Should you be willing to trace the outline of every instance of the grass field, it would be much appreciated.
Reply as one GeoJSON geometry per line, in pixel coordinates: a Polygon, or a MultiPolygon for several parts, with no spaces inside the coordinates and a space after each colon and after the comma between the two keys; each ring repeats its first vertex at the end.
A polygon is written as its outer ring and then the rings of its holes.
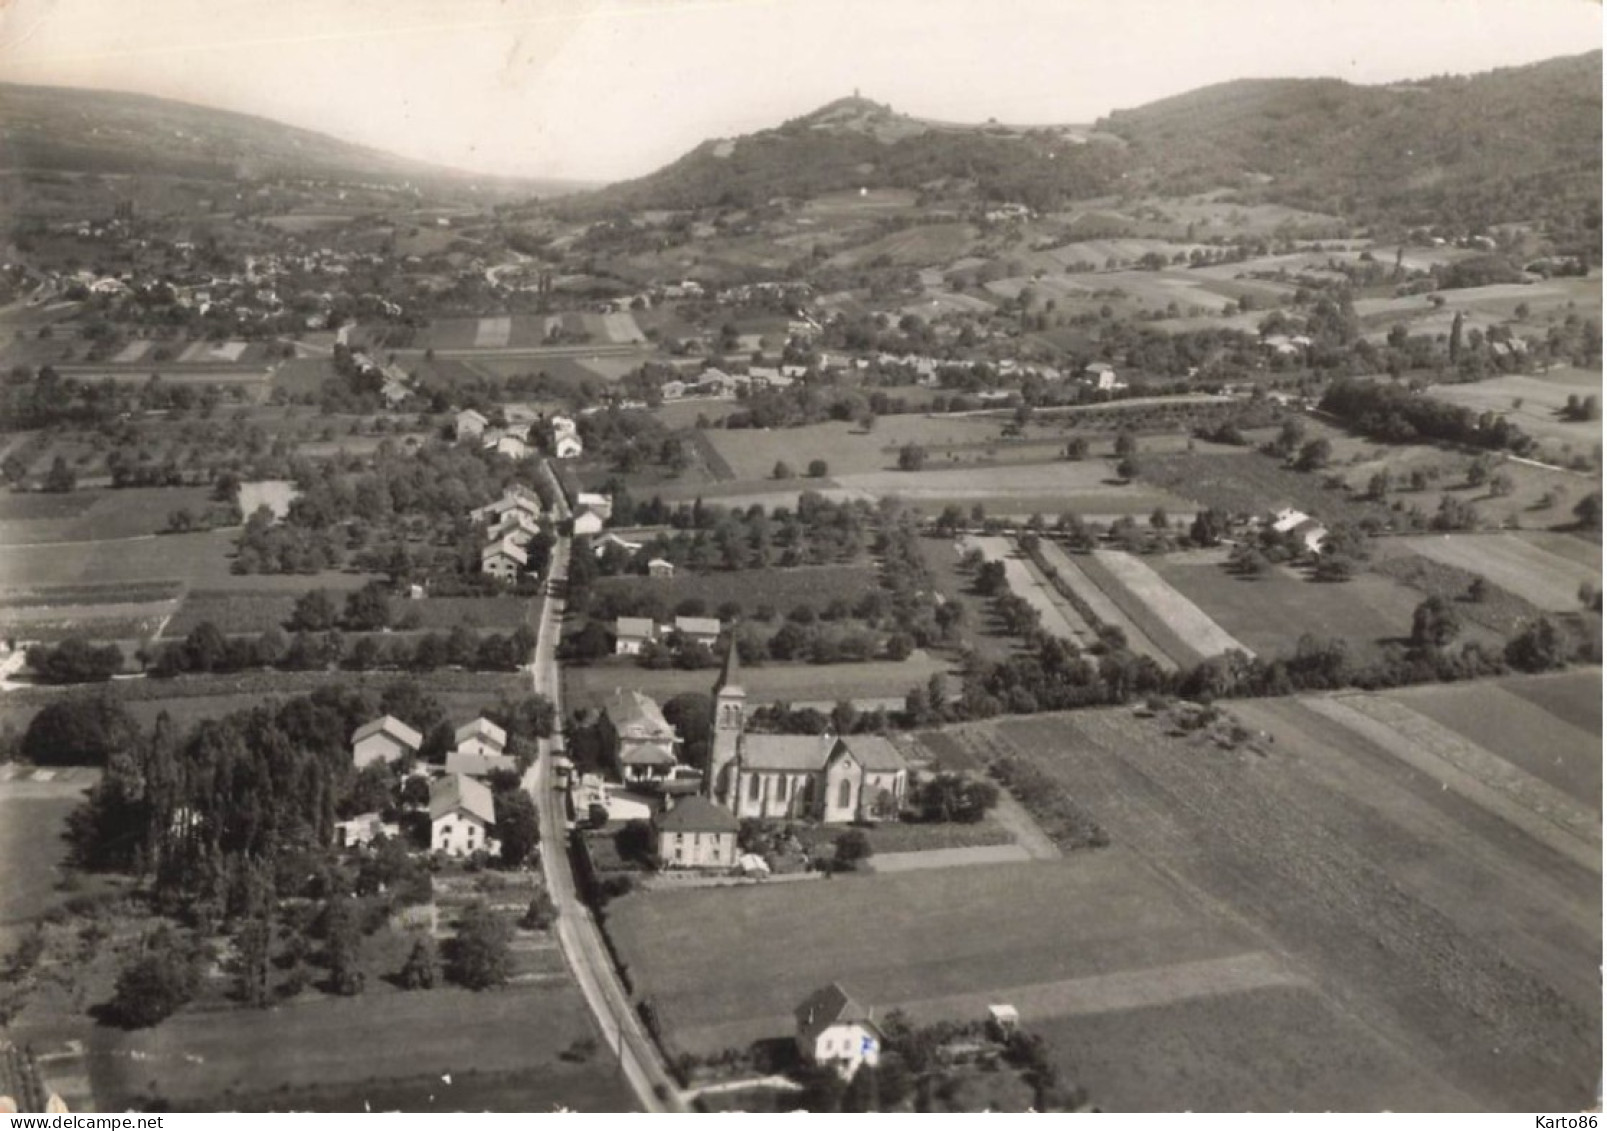
{"type": "Polygon", "coordinates": [[[37,496],[33,498],[71,500],[54,513],[49,505],[16,504],[30,496],[10,495],[6,509],[0,511],[0,543],[14,548],[44,543],[118,539],[158,533],[168,525],[169,515],[184,508],[200,515],[212,505],[210,490],[203,488],[126,488],[75,492],[61,496],[37,496]],[[13,509],[31,517],[11,518],[13,509]]]}
{"type": "Polygon", "coordinates": [[[1119,973],[1240,955],[1254,946],[1237,928],[1206,916],[1133,856],[1116,847],[1063,860],[847,877],[812,883],[634,895],[610,905],[607,926],[639,992],[652,995],[677,1047],[711,1051],[793,1031],[789,1012],[812,990],[835,979],[880,1012],[898,1005],[925,1020],[983,1018],[987,999],[1013,1001],[1034,1021],[1050,985],[1075,993],[1079,982],[1119,973]]]}
{"type": "Polygon", "coordinates": [[[1602,373],[1565,368],[1535,375],[1511,374],[1472,383],[1430,386],[1426,393],[1432,398],[1468,408],[1477,413],[1489,411],[1502,415],[1529,435],[1553,446],[1570,444],[1583,453],[1602,440],[1602,421],[1572,422],[1562,419],[1560,413],[1569,396],[1601,395],[1602,373]]]}
{"type": "Polygon", "coordinates": [[[1327,522],[1358,522],[1369,515],[1389,520],[1388,508],[1323,487],[1322,476],[1286,468],[1277,460],[1254,452],[1222,453],[1188,452],[1139,456],[1140,481],[1188,497],[1200,505],[1218,507],[1232,514],[1261,514],[1291,505],[1327,522]]]}
{"type": "MultiPolygon", "coordinates": [[[[276,626],[285,627],[301,594],[320,588],[329,589],[338,609],[348,585],[326,585],[322,575],[302,579],[302,586],[254,590],[239,588],[191,590],[163,632],[167,638],[181,637],[206,620],[226,634],[260,633],[276,626]]],[[[393,600],[390,605],[393,625],[417,620],[416,629],[446,631],[460,625],[508,633],[520,625],[529,612],[530,602],[510,596],[431,598],[414,601],[393,600]]],[[[349,575],[339,575],[344,582],[349,575]]]]}
{"type": "Polygon", "coordinates": [[[841,487],[870,499],[897,495],[931,512],[953,503],[967,509],[981,503],[990,514],[1027,515],[1034,513],[1053,515],[1072,510],[1087,519],[1105,521],[1124,515],[1148,515],[1160,507],[1173,518],[1191,519],[1196,508],[1181,495],[1142,483],[1122,484],[1104,460],[1089,460],[911,472],[887,471],[834,477],[841,487]]]}
{"type": "MultiPolygon", "coordinates": [[[[899,700],[915,685],[924,686],[932,675],[950,671],[948,665],[918,649],[902,662],[882,661],[820,665],[803,664],[744,666],[742,684],[751,704],[786,702],[796,705],[821,702],[899,700]]],[[[640,690],[662,701],[684,692],[709,693],[715,681],[716,671],[651,670],[639,666],[628,656],[585,667],[566,665],[563,669],[566,709],[598,705],[617,688],[640,690]]]]}
{"type": "Polygon", "coordinates": [[[1142,604],[1128,599],[1109,577],[1104,575],[1089,555],[1070,555],[1061,546],[1046,539],[1040,543],[1044,560],[1055,570],[1057,577],[1090,611],[1097,622],[1119,628],[1125,635],[1129,649],[1137,655],[1150,657],[1167,670],[1174,670],[1179,666],[1171,653],[1181,648],[1180,641],[1170,640],[1171,650],[1149,633],[1157,630],[1152,618],[1142,604]],[[1148,628],[1139,623],[1140,619],[1149,624],[1148,628]],[[1113,599],[1112,592],[1123,600],[1113,599]]]}
{"type": "Polygon", "coordinates": [[[1461,534],[1402,539],[1402,545],[1427,558],[1483,576],[1496,586],[1506,589],[1542,609],[1567,612],[1579,608],[1578,590],[1583,581],[1600,588],[1601,572],[1599,562],[1594,568],[1580,561],[1554,553],[1513,533],[1465,535],[1461,534]]]}
{"type": "Polygon", "coordinates": [[[19,927],[36,919],[62,898],[56,890],[68,847],[64,839],[67,815],[81,804],[83,791],[93,783],[86,780],[63,786],[46,795],[30,795],[14,782],[0,782],[0,944],[8,944],[19,927]]]}
{"type": "MultiPolygon", "coordinates": [[[[1123,551],[1096,550],[1091,556],[1126,592],[1144,604],[1155,618],[1164,623],[1196,661],[1236,650],[1255,654],[1253,650],[1231,635],[1190,599],[1169,584],[1166,579],[1142,559],[1123,551]]],[[[1178,655],[1179,663],[1191,662],[1185,657],[1178,655]]]]}
{"type": "Polygon", "coordinates": [[[1498,684],[1431,686],[1390,691],[1385,697],[1436,723],[1458,733],[1597,812],[1601,810],[1602,769],[1600,719],[1601,679],[1599,671],[1583,670],[1536,678],[1517,678],[1498,684]],[[1594,717],[1568,719],[1578,708],[1595,706],[1594,717]],[[1549,705],[1535,700],[1533,688],[1542,688],[1537,695],[1553,700],[1549,705]]]}
{"type": "Polygon", "coordinates": [[[516,699],[530,693],[528,673],[493,673],[437,672],[415,677],[399,673],[307,672],[272,672],[225,675],[190,675],[163,680],[149,679],[114,682],[109,688],[31,689],[8,692],[0,701],[0,725],[11,725],[20,733],[44,705],[66,695],[77,696],[109,693],[121,700],[141,727],[149,727],[161,712],[167,712],[180,730],[196,722],[308,693],[325,685],[372,689],[377,692],[399,680],[413,678],[425,692],[440,701],[453,718],[470,718],[503,696],[516,699]]]}
{"type": "Polygon", "coordinates": [[[838,598],[852,603],[879,585],[875,569],[868,565],[849,565],[766,569],[696,574],[683,570],[671,579],[636,576],[598,579],[595,587],[600,594],[612,591],[649,594],[659,597],[670,611],[684,600],[693,599],[703,600],[710,616],[725,602],[738,602],[748,616],[763,605],[783,616],[802,604],[819,611],[838,598]]]}
{"type": "Polygon", "coordinates": [[[203,533],[159,536],[148,535],[115,541],[80,542],[65,546],[0,546],[0,577],[7,587],[36,587],[53,584],[78,584],[169,580],[207,583],[229,577],[229,560],[236,531],[218,530],[203,533]]]}
{"type": "MultiPolygon", "coordinates": [[[[324,1109],[360,1110],[364,1101],[383,1110],[387,1102],[412,1109],[480,1109],[472,1085],[450,1090],[443,1076],[464,1071],[525,1076],[527,1099],[549,1106],[576,1101],[604,1105],[592,1110],[628,1110],[633,1106],[621,1080],[610,1093],[606,1061],[586,1073],[559,1062],[557,1055],[577,1039],[595,1036],[588,1011],[575,988],[563,984],[534,989],[508,988],[481,994],[450,988],[411,993],[368,993],[352,999],[323,998],[260,1011],[183,1012],[153,1029],[128,1033],[103,1031],[91,1060],[92,1082],[103,1108],[114,1110],[157,1095],[178,1106],[233,1107],[238,1096],[248,1106],[275,1106],[276,1091],[288,1105],[296,1094],[289,1089],[321,1084],[324,1109]]],[[[506,1101],[518,1093],[495,1089],[506,1101]]]]}
{"type": "Polygon", "coordinates": [[[1252,579],[1228,572],[1223,554],[1162,555],[1148,560],[1158,574],[1253,651],[1269,658],[1292,653],[1300,636],[1309,633],[1323,640],[1343,638],[1359,657],[1375,657],[1383,644],[1409,637],[1413,612],[1424,595],[1378,573],[1360,572],[1344,583],[1316,582],[1289,568],[1275,567],[1252,579]]]}
{"type": "MultiPolygon", "coordinates": [[[[1381,1040],[1390,1061],[1418,1078],[1408,1107],[1445,1104],[1501,1110],[1593,1102],[1600,1059],[1600,874],[1576,864],[1447,784],[1295,699],[1232,703],[1230,712],[1262,736],[1252,750],[1224,750],[1205,740],[1168,737],[1163,726],[1125,711],[1098,711],[999,723],[991,733],[1050,772],[1123,846],[1160,868],[1206,906],[1220,906],[1301,971],[1310,988],[1381,1040]]],[[[1232,1012],[1223,1032],[1250,1028],[1253,1017],[1232,1012]]],[[[1332,1051],[1334,1068],[1341,1071],[1356,1051],[1342,1046],[1332,1051]]],[[[1253,1090],[1235,1101],[1250,1108],[1266,1102],[1253,1090]]],[[[1307,1021],[1289,1039],[1301,1042],[1314,1027],[1307,1021]]],[[[1311,1078],[1299,1095],[1325,1094],[1311,1078]]],[[[1376,1107],[1364,1093],[1349,1106],[1376,1107]]],[[[1163,1081],[1172,1067],[1150,1066],[1163,1081]]]]}

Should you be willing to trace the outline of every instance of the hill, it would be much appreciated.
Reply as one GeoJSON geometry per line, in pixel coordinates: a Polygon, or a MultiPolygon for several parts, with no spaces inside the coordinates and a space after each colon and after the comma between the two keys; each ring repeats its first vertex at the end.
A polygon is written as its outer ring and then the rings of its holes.
{"type": "Polygon", "coordinates": [[[288,176],[351,182],[424,185],[441,191],[473,187],[495,195],[553,194],[578,187],[562,183],[485,176],[417,161],[260,117],[132,93],[0,83],[0,172],[38,172],[151,175],[222,181],[288,176]]]}
{"type": "Polygon", "coordinates": [[[1111,115],[1097,126],[1128,141],[1134,174],[1145,184],[1170,195],[1226,186],[1242,189],[1247,196],[1362,220],[1475,228],[1505,221],[1562,221],[1590,212],[1599,228],[1601,165],[1601,52],[1514,68],[1386,86],[1357,86],[1337,80],[1246,80],[1217,85],[1111,115]]]}
{"type": "Polygon", "coordinates": [[[1590,243],[1599,229],[1601,164],[1601,57],[1600,52],[1467,77],[1446,77],[1386,86],[1358,86],[1335,79],[1244,80],[1209,87],[1108,116],[1091,128],[944,124],[915,119],[863,98],[842,99],[775,128],[732,139],[710,140],[658,172],[565,202],[573,213],[756,205],[777,197],[800,198],[865,186],[925,190],[929,199],[1017,201],[1042,210],[1119,191],[1179,196],[1228,187],[1246,201],[1268,201],[1391,228],[1438,224],[1466,231],[1502,222],[1532,221],[1590,243]]]}
{"type": "Polygon", "coordinates": [[[738,138],[709,140],[672,164],[643,178],[614,185],[569,204],[590,211],[726,206],[747,207],[779,197],[798,198],[868,186],[908,189],[985,200],[1021,202],[1035,208],[1052,208],[1069,199],[1101,195],[1114,189],[1121,173],[1121,147],[1110,139],[1085,143],[1075,128],[953,125],[926,121],[896,113],[887,106],[856,97],[838,100],[781,126],[738,138]]]}

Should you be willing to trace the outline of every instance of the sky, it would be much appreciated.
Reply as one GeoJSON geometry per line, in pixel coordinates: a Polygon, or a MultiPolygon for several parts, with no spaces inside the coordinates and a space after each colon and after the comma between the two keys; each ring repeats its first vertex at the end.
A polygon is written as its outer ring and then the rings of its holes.
{"type": "Polygon", "coordinates": [[[411,157],[479,172],[598,181],[643,176],[707,139],[761,130],[855,91],[917,117],[1024,124],[1087,123],[1111,111],[1234,78],[1332,76],[1363,84],[1486,70],[1597,49],[1602,44],[1601,5],[1594,0],[11,0],[0,4],[0,80],[134,91],[257,114],[411,157]]]}

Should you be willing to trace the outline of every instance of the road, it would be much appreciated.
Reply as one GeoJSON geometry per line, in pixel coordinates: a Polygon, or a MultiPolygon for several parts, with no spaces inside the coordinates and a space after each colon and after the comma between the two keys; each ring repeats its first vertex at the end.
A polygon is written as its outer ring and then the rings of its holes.
{"type": "MultiPolygon", "coordinates": [[[[643,1030],[620,981],[592,911],[578,895],[567,846],[567,826],[562,793],[553,788],[552,762],[562,743],[561,733],[541,742],[538,761],[526,780],[540,815],[542,868],[546,885],[558,910],[557,929],[562,951],[606,1040],[644,1112],[689,1111],[655,1044],[643,1030]]],[[[561,537],[554,548],[549,591],[542,604],[533,669],[534,692],[549,697],[560,721],[563,717],[556,649],[563,616],[562,584],[567,575],[571,540],[561,537]]]]}

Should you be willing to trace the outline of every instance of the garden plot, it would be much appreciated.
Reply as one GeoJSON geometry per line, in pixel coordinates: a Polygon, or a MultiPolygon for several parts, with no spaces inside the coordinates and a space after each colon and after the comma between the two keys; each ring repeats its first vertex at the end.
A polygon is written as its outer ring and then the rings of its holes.
{"type": "Polygon", "coordinates": [[[475,348],[503,348],[508,346],[512,331],[512,317],[502,316],[500,317],[487,317],[479,319],[473,343],[475,348]]]}
{"type": "Polygon", "coordinates": [[[1546,550],[1512,533],[1458,534],[1402,539],[1403,544],[1423,557],[1472,572],[1546,610],[1570,611],[1578,609],[1580,584],[1587,582],[1600,588],[1601,570],[1546,550]]]}
{"type": "Polygon", "coordinates": [[[1187,647],[1203,659],[1236,650],[1255,655],[1254,651],[1228,633],[1200,608],[1177,590],[1139,558],[1121,551],[1096,550],[1093,555],[1118,581],[1176,633],[1187,647]]]}

